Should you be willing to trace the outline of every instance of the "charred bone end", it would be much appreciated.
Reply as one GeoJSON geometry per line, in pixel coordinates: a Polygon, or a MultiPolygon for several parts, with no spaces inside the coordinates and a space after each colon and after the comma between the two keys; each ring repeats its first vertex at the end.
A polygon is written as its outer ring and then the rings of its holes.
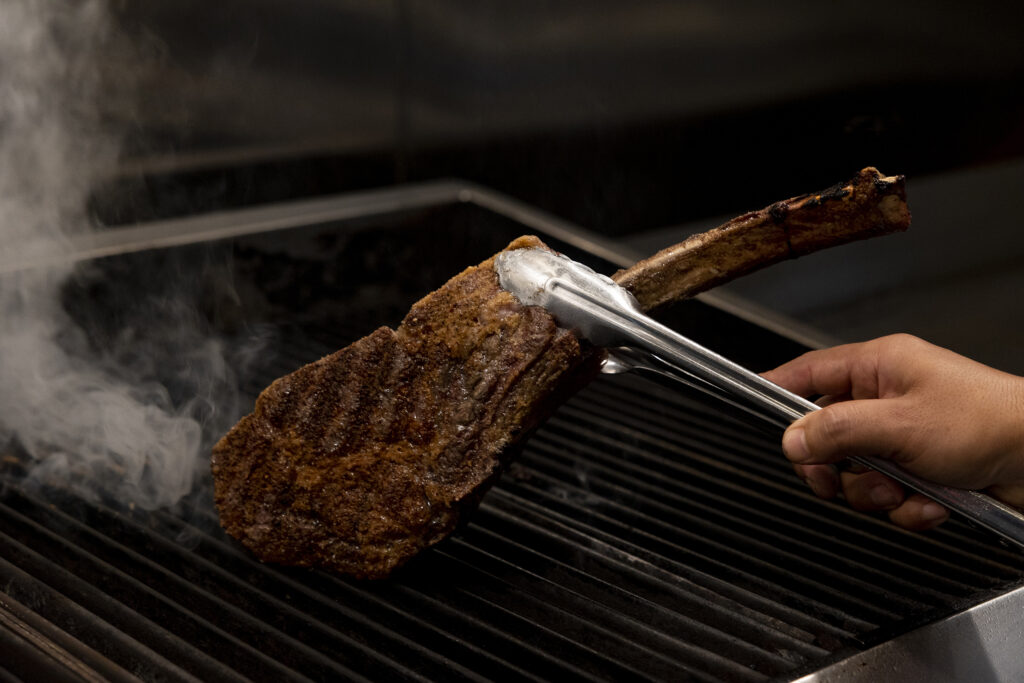
{"type": "Polygon", "coordinates": [[[645,311],[694,295],[745,274],[778,262],[849,242],[906,230],[910,223],[910,213],[906,205],[905,180],[903,176],[884,176],[871,166],[859,172],[853,179],[820,192],[798,196],[740,216],[717,228],[691,237],[615,274],[613,279],[632,293],[645,311]]]}

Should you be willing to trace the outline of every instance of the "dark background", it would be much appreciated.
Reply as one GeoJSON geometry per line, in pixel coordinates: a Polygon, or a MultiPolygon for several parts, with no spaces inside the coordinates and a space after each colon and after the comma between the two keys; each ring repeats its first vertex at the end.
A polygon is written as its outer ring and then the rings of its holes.
{"type": "Polygon", "coordinates": [[[732,215],[843,180],[867,164],[908,176],[915,222],[912,233],[747,280],[733,291],[843,339],[906,329],[1021,372],[1015,312],[1024,248],[1018,225],[1024,202],[1024,14],[1019,2],[856,2],[611,2],[300,1],[146,2],[128,0],[117,9],[117,25],[141,47],[133,60],[113,59],[104,72],[113,92],[106,115],[129,130],[119,173],[103,182],[92,200],[95,217],[113,225],[442,177],[461,177],[499,190],[646,252],[732,215]],[[1002,328],[978,327],[996,316],[1002,328]]]}

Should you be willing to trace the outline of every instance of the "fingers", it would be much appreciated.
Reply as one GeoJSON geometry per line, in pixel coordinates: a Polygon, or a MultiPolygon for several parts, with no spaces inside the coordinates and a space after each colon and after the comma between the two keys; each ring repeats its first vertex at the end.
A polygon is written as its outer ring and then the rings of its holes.
{"type": "Polygon", "coordinates": [[[907,495],[899,484],[878,472],[870,471],[860,474],[844,472],[842,476],[842,485],[844,496],[851,507],[866,512],[886,512],[893,523],[908,530],[923,531],[936,527],[948,519],[949,513],[947,509],[922,495],[914,493],[907,495]]]}
{"type": "Polygon", "coordinates": [[[893,511],[905,502],[905,494],[903,488],[895,481],[876,471],[869,470],[861,473],[847,472],[842,473],[841,480],[843,493],[849,505],[855,509],[866,512],[893,511]]]}
{"type": "MultiPolygon", "coordinates": [[[[917,465],[924,471],[926,454],[934,467],[943,463],[932,446],[956,427],[949,422],[959,414],[958,409],[935,399],[948,396],[949,372],[944,369],[951,363],[948,353],[909,335],[895,335],[859,344],[851,344],[811,352],[762,375],[767,379],[803,396],[823,395],[822,409],[811,413],[790,426],[783,435],[783,451],[800,477],[822,498],[832,498],[841,490],[852,508],[868,512],[886,512],[894,523],[907,529],[924,530],[941,524],[950,514],[942,506],[916,494],[908,495],[898,483],[877,472],[845,472],[838,477],[830,464],[855,456],[875,456],[895,459],[905,466],[917,465]]],[[[1014,490],[998,491],[1009,499],[1024,502],[1024,484],[1014,490]]],[[[939,442],[937,451],[941,457],[947,444],[939,442]]]]}
{"type": "Polygon", "coordinates": [[[877,381],[871,379],[875,374],[876,361],[868,343],[844,345],[808,352],[791,361],[763,374],[765,378],[801,396],[824,395],[838,395],[852,393],[855,382],[870,385],[860,389],[870,392],[870,388],[877,385],[877,381]]]}
{"type": "Polygon", "coordinates": [[[786,457],[795,464],[809,465],[834,463],[852,456],[869,455],[890,457],[899,453],[898,445],[908,443],[909,432],[914,428],[904,420],[897,400],[877,399],[836,403],[809,414],[792,424],[783,435],[782,446],[786,457]]]}
{"type": "Polygon", "coordinates": [[[799,478],[805,482],[817,496],[823,499],[832,499],[840,492],[840,480],[835,467],[828,465],[812,465],[808,466],[794,465],[794,470],[799,478]]]}
{"type": "Polygon", "coordinates": [[[1003,502],[1024,511],[1024,484],[1016,485],[998,485],[990,487],[988,491],[991,495],[1003,502]]]}
{"type": "Polygon", "coordinates": [[[921,531],[933,528],[944,522],[949,516],[949,512],[941,505],[919,494],[912,494],[901,505],[889,513],[890,520],[899,526],[910,530],[921,531]]]}
{"type": "Polygon", "coordinates": [[[798,465],[793,468],[804,478],[818,496],[824,498],[833,498],[840,487],[847,502],[852,508],[864,512],[886,512],[893,523],[908,530],[921,531],[933,528],[943,523],[949,516],[948,510],[939,504],[919,494],[906,495],[902,486],[879,472],[870,470],[860,472],[844,471],[837,477],[833,467],[820,465],[798,465]]]}
{"type": "Polygon", "coordinates": [[[839,474],[834,466],[826,465],[794,465],[794,472],[807,483],[817,496],[824,499],[834,498],[841,490],[851,508],[866,512],[875,512],[896,510],[906,499],[902,486],[880,473],[872,470],[848,470],[839,474]]]}
{"type": "Polygon", "coordinates": [[[888,386],[890,392],[903,390],[927,366],[931,372],[936,366],[950,362],[950,357],[966,360],[920,339],[906,334],[897,334],[861,343],[847,344],[809,352],[762,375],[766,378],[801,396],[849,394],[853,399],[874,398],[881,396],[883,385],[888,386]],[[932,359],[923,364],[923,359],[932,359]]]}

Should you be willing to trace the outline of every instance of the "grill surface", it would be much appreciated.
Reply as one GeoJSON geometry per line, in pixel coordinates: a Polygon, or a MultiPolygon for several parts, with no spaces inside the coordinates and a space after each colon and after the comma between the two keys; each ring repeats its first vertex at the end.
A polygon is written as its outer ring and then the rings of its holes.
{"type": "MultiPolygon", "coordinates": [[[[461,531],[384,582],[358,582],[316,571],[262,565],[219,529],[207,475],[176,509],[149,512],[100,496],[89,500],[58,486],[23,486],[19,457],[5,457],[9,477],[0,500],[0,655],[10,678],[188,680],[437,680],[786,680],[1021,584],[1024,558],[955,519],[938,531],[917,535],[810,495],[778,454],[779,434],[731,415],[701,398],[626,376],[604,377],[570,400],[529,442],[524,452],[461,531]]],[[[362,222],[335,223],[268,235],[103,259],[66,291],[66,303],[100,338],[124,307],[125,291],[142,300],[182,289],[202,298],[211,327],[238,344],[256,329],[268,338],[257,363],[238,367],[248,400],[273,379],[354,340],[380,324],[396,324],[411,302],[466,265],[480,261],[525,230],[510,221],[472,207],[451,207],[362,222]],[[210,307],[220,286],[236,294],[237,308],[210,307]],[[232,281],[210,283],[211,266],[232,281]]],[[[673,309],[666,322],[752,367],[765,368],[798,352],[796,344],[696,302],[673,309]]],[[[607,272],[612,266],[551,239],[553,245],[607,272]]]]}

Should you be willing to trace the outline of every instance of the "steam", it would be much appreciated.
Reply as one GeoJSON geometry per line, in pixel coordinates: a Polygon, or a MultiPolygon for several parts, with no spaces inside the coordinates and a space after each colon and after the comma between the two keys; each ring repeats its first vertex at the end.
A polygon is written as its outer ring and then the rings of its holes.
{"type": "MultiPolygon", "coordinates": [[[[30,455],[29,478],[95,495],[108,494],[149,509],[174,504],[192,489],[213,435],[236,418],[232,376],[221,346],[194,308],[167,294],[142,310],[117,311],[116,324],[92,325],[81,309],[89,303],[81,298],[68,300],[67,282],[107,282],[111,292],[135,286],[131,281],[109,281],[110,274],[66,265],[0,272],[0,454],[17,449],[30,455]]],[[[4,0],[0,34],[0,261],[7,264],[30,263],[69,251],[72,237],[92,230],[86,207],[92,188],[115,170],[120,141],[98,106],[103,92],[101,61],[126,52],[103,1],[4,0]]]]}

